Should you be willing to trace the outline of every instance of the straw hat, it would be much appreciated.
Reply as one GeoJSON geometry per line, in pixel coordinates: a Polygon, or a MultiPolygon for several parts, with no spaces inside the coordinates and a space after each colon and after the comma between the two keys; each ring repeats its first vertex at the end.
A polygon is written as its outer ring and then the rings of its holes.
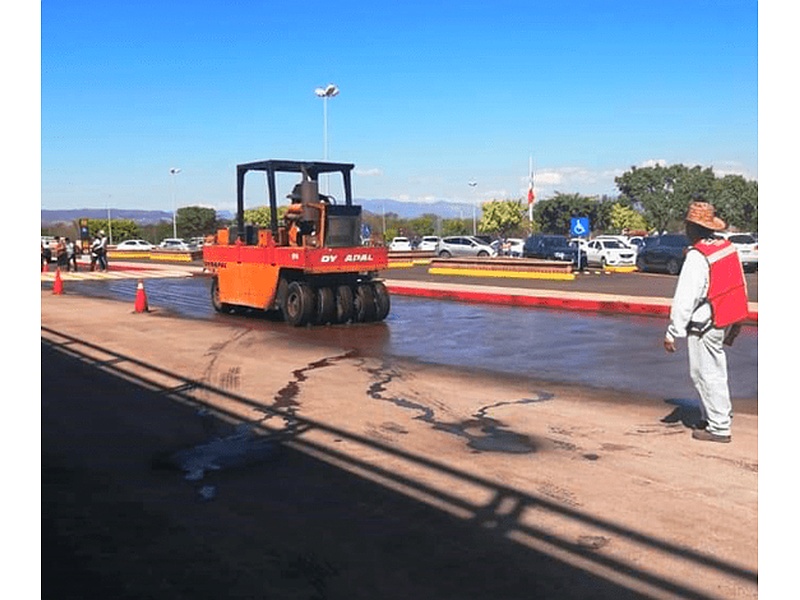
{"type": "Polygon", "coordinates": [[[698,201],[690,203],[685,221],[694,223],[712,231],[720,231],[726,228],[726,223],[715,215],[715,210],[712,204],[705,202],[698,201]]]}

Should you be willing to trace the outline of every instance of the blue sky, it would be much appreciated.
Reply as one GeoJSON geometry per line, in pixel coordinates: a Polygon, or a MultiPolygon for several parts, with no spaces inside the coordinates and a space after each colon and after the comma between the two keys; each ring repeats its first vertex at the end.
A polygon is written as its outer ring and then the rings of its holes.
{"type": "Polygon", "coordinates": [[[315,88],[334,82],[342,92],[328,101],[328,159],[356,164],[354,185],[356,197],[465,202],[524,196],[532,157],[537,199],[554,193],[615,194],[614,177],[632,167],[660,162],[712,166],[717,174],[735,173],[758,180],[758,3],[750,0],[672,0],[665,2],[574,0],[471,2],[383,2],[151,1],[44,0],[41,4],[41,206],[46,209],[111,207],[172,210],[173,190],[178,204],[231,209],[235,204],[235,164],[267,158],[322,159],[324,155],[323,101],[314,94],[315,88]],[[172,189],[169,169],[180,168],[172,189]]]}

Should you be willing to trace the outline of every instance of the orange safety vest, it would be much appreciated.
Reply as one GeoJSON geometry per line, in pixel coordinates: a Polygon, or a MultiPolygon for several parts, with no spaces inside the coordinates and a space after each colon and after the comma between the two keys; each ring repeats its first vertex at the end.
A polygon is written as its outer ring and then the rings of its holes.
{"type": "Polygon", "coordinates": [[[709,284],[707,294],[707,299],[711,306],[714,327],[721,328],[745,320],[748,315],[748,303],[746,283],[740,260],[735,246],[727,240],[719,239],[707,239],[699,241],[693,245],[706,259],[709,265],[709,284]]]}

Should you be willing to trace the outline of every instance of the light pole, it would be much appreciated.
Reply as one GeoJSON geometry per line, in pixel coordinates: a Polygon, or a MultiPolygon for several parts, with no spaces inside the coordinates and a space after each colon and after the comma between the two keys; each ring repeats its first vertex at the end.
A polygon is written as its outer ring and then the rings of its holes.
{"type": "Polygon", "coordinates": [[[473,180],[468,182],[468,185],[472,188],[473,192],[473,236],[477,234],[476,211],[476,207],[474,201],[474,192],[476,185],[477,187],[477,182],[473,180]]]}
{"type": "Polygon", "coordinates": [[[170,168],[171,182],[172,199],[173,207],[173,237],[177,238],[176,216],[177,210],[176,200],[175,185],[175,176],[182,171],[178,168],[170,168]]]}
{"type": "MultiPolygon", "coordinates": [[[[324,87],[319,87],[315,89],[315,95],[323,99],[323,157],[326,162],[328,159],[328,142],[327,107],[328,99],[337,96],[339,93],[339,88],[335,85],[331,83],[324,87]]],[[[325,182],[326,180],[326,195],[328,192],[329,181],[326,174],[325,182]]]]}

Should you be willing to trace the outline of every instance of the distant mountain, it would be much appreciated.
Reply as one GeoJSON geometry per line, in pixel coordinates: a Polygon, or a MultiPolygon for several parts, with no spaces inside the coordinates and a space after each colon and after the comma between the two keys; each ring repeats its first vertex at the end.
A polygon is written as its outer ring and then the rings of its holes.
{"type": "MultiPolygon", "coordinates": [[[[434,214],[446,219],[459,217],[468,218],[472,217],[472,205],[466,204],[458,204],[441,201],[433,203],[423,203],[405,202],[389,199],[357,199],[353,202],[361,205],[363,210],[378,215],[393,213],[402,218],[415,218],[425,214],[434,214]]],[[[80,218],[99,219],[107,219],[109,215],[109,209],[85,209],[41,210],[41,226],[45,227],[61,223],[72,223],[80,218]]],[[[110,208],[111,219],[129,219],[141,225],[155,224],[162,221],[172,222],[172,213],[168,211],[153,211],[110,208]]],[[[234,220],[235,212],[225,210],[217,211],[217,217],[221,219],[234,220]]]]}
{"type": "MultiPolygon", "coordinates": [[[[109,209],[85,209],[51,210],[41,210],[41,226],[47,226],[62,223],[71,223],[81,218],[98,219],[107,219],[109,215],[109,209]]],[[[112,219],[130,219],[141,225],[155,224],[161,221],[172,222],[172,213],[165,211],[132,210],[111,208],[110,213],[112,219]]]]}
{"type": "Polygon", "coordinates": [[[407,202],[389,199],[357,199],[353,202],[361,205],[364,210],[377,215],[395,213],[401,218],[415,218],[427,214],[434,214],[444,219],[461,218],[472,218],[472,204],[458,204],[442,201],[430,203],[414,202],[407,202]]]}

